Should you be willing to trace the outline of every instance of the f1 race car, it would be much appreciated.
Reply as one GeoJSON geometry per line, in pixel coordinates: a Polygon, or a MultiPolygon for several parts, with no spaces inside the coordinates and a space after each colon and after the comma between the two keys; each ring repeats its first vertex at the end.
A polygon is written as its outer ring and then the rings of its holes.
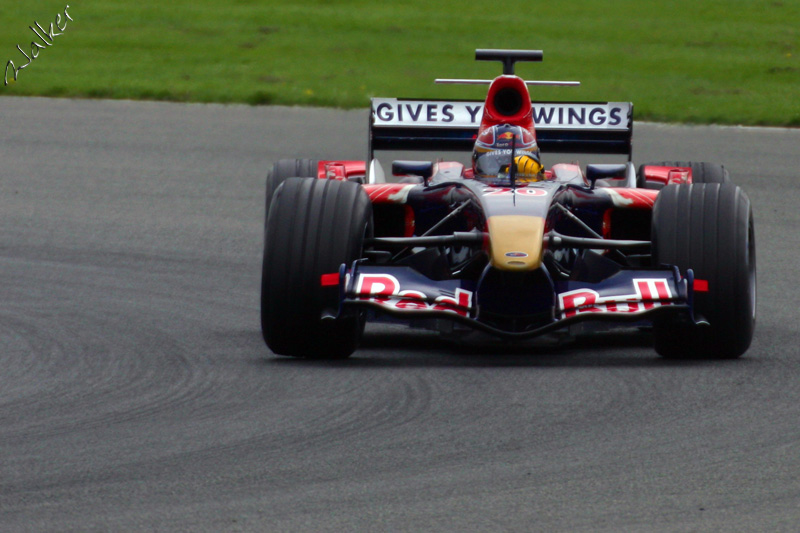
{"type": "Polygon", "coordinates": [[[532,102],[527,85],[573,84],[578,82],[524,81],[514,73],[517,61],[542,61],[541,50],[476,50],[476,59],[503,62],[503,74],[492,80],[436,80],[447,83],[489,84],[485,102],[376,98],[372,100],[367,161],[279,160],[268,175],[261,297],[261,323],[264,340],[274,354],[312,358],[344,358],[355,352],[367,320],[399,322],[458,335],[474,329],[504,339],[524,339],[599,323],[609,327],[628,322],[651,328],[655,351],[667,358],[737,358],[749,348],[755,325],[756,293],[755,239],[750,201],[743,190],[732,183],[725,167],[712,163],[659,162],[633,167],[631,102],[532,102]],[[396,160],[391,163],[391,179],[373,152],[377,150],[472,151],[472,164],[439,160],[396,160]],[[540,152],[627,155],[621,163],[588,164],[558,163],[546,169],[540,165],[540,152]]]}

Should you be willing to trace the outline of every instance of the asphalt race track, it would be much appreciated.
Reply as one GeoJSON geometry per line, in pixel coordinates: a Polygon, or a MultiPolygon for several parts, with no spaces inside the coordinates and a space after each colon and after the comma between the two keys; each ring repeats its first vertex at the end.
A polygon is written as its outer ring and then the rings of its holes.
{"type": "Polygon", "coordinates": [[[723,162],[749,194],[755,210],[759,269],[758,325],[753,346],[743,359],[725,362],[666,362],[657,357],[644,337],[605,336],[561,347],[549,345],[457,347],[429,333],[369,327],[362,349],[350,360],[334,363],[300,361],[272,356],[263,344],[258,326],[264,175],[279,157],[363,158],[366,150],[366,112],[263,107],[1,98],[0,132],[0,529],[4,531],[176,531],[796,531],[800,518],[800,341],[797,251],[800,247],[798,130],[635,125],[635,160],[691,159],[723,162]]]}

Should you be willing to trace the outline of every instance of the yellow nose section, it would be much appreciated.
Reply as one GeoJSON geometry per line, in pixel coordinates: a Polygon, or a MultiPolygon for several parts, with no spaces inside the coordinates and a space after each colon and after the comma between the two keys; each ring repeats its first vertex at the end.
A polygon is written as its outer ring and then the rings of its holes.
{"type": "Polygon", "coordinates": [[[513,271],[529,271],[537,269],[541,266],[543,250],[543,239],[545,222],[544,218],[518,215],[506,215],[488,217],[488,226],[490,241],[492,266],[500,270],[513,271]]]}

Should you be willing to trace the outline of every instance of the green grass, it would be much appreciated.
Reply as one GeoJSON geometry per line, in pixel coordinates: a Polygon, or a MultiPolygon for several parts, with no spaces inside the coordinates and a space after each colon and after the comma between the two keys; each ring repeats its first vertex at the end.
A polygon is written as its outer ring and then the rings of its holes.
{"type": "MultiPolygon", "coordinates": [[[[474,62],[474,48],[524,48],[545,50],[544,63],[519,65],[517,72],[525,78],[581,80],[581,88],[544,88],[533,92],[534,99],[577,100],[633,100],[636,118],[672,122],[758,124],[800,126],[800,0],[682,0],[654,3],[637,0],[598,0],[488,3],[471,0],[410,1],[324,0],[172,0],[167,2],[147,0],[74,1],[68,11],[75,21],[19,75],[17,83],[0,88],[0,94],[262,104],[367,107],[370,95],[439,98],[481,98],[486,88],[433,86],[434,77],[492,77],[499,73],[499,64],[474,62]]],[[[25,60],[15,47],[18,43],[27,53],[34,35],[27,27],[37,21],[46,29],[67,2],[0,0],[0,62],[25,60]]]]}

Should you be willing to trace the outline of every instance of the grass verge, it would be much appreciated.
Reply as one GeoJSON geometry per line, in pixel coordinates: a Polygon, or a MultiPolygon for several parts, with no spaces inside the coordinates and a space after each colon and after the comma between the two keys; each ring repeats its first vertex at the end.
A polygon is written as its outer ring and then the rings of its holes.
{"type": "MultiPolygon", "coordinates": [[[[449,98],[481,98],[485,88],[433,86],[434,77],[491,77],[499,73],[499,64],[474,62],[474,48],[524,48],[545,50],[544,63],[520,65],[517,73],[529,79],[580,79],[581,88],[544,88],[533,93],[536,100],[633,100],[636,118],[672,122],[800,126],[800,100],[795,96],[800,82],[800,3],[793,0],[679,0],[657,4],[632,0],[601,2],[590,0],[496,4],[466,0],[372,2],[365,0],[310,0],[300,1],[250,0],[173,0],[167,3],[150,0],[75,1],[67,11],[74,20],[18,76],[17,82],[0,88],[0,95],[26,95],[321,106],[366,107],[370,96],[449,98]]],[[[67,3],[47,0],[30,3],[0,0],[0,62],[26,63],[17,45],[30,54],[34,20],[46,29],[67,3]]]]}

